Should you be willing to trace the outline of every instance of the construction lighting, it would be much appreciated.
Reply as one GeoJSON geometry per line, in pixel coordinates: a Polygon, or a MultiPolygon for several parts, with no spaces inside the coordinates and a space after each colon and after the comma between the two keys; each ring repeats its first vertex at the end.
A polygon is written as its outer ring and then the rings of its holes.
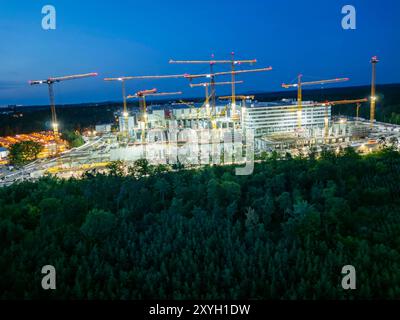
{"type": "Polygon", "coordinates": [[[52,117],[53,131],[54,137],[57,141],[59,132],[58,131],[57,117],[55,101],[54,94],[54,89],[53,87],[55,83],[59,83],[65,81],[94,77],[98,76],[98,73],[88,73],[86,74],[82,74],[65,76],[61,77],[50,77],[45,80],[33,80],[29,81],[29,85],[41,85],[46,84],[48,85],[50,104],[51,111],[52,117]]]}
{"type": "MultiPolygon", "coordinates": [[[[291,84],[282,84],[282,87],[287,89],[292,88],[297,88],[297,106],[298,110],[297,114],[298,122],[298,129],[301,129],[303,124],[302,115],[302,111],[303,107],[302,102],[303,98],[303,94],[302,90],[303,86],[320,85],[333,83],[344,82],[349,81],[349,78],[339,78],[324,80],[315,81],[307,82],[302,82],[302,79],[303,75],[299,73],[297,83],[291,84]]],[[[325,135],[326,139],[329,133],[329,129],[327,125],[328,122],[326,122],[325,129],[325,135]]],[[[327,107],[327,103],[323,106],[327,107]]],[[[325,114],[327,114],[327,111],[325,111],[325,114]]]]}

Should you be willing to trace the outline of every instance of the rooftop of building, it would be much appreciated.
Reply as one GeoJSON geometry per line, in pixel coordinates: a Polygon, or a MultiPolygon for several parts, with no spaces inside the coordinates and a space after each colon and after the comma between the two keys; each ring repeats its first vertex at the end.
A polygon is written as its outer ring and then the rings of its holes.
{"type": "MultiPolygon", "coordinates": [[[[251,108],[270,107],[276,107],[291,106],[295,106],[298,104],[297,100],[293,99],[283,99],[279,101],[264,102],[260,102],[256,101],[253,103],[247,105],[247,108],[251,108]]],[[[302,105],[305,106],[309,105],[313,105],[316,103],[313,101],[302,101],[302,105]]]]}

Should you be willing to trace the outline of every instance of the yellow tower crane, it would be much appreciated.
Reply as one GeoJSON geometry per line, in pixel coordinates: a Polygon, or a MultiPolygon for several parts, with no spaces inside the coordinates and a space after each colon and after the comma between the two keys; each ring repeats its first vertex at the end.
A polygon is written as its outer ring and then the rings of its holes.
{"type": "Polygon", "coordinates": [[[133,95],[129,95],[125,98],[130,99],[136,98],[141,99],[142,99],[141,110],[141,120],[143,124],[142,133],[142,143],[144,143],[146,136],[147,127],[148,121],[147,106],[146,101],[146,97],[157,97],[175,95],[180,95],[183,93],[181,92],[167,92],[157,93],[157,89],[152,89],[148,90],[144,90],[140,91],[133,95]]]}
{"type": "MultiPolygon", "coordinates": [[[[194,79],[203,78],[210,78],[227,75],[231,75],[233,73],[231,72],[216,72],[218,73],[210,74],[200,74],[194,75],[190,74],[185,76],[185,78],[189,79],[190,81],[194,79]]],[[[252,73],[270,71],[272,70],[272,67],[266,67],[268,68],[263,68],[247,70],[240,70],[232,72],[236,75],[237,74],[239,74],[252,73]]],[[[216,106],[215,102],[212,104],[214,117],[216,112],[215,107],[216,106]]],[[[215,88],[213,91],[215,97],[215,88]]],[[[211,93],[211,96],[213,96],[213,93],[211,93]]],[[[215,86],[216,85],[212,86],[215,87],[215,86]]]]}
{"type": "Polygon", "coordinates": [[[231,75],[231,81],[230,83],[232,87],[231,103],[232,115],[236,115],[236,111],[235,84],[236,84],[235,77],[239,72],[235,71],[236,66],[243,64],[247,64],[254,65],[257,61],[256,59],[246,60],[236,60],[234,52],[231,52],[231,59],[229,60],[176,60],[171,59],[170,62],[172,64],[210,64],[210,74],[204,75],[205,77],[210,78],[211,95],[212,108],[215,109],[216,99],[216,95],[215,84],[216,86],[215,77],[218,75],[231,75]],[[227,72],[222,74],[220,73],[214,73],[213,67],[217,64],[231,64],[231,72],[227,72]]]}
{"type": "MultiPolygon", "coordinates": [[[[203,108],[205,105],[206,109],[206,113],[208,117],[209,116],[211,115],[210,110],[210,105],[209,101],[210,97],[209,92],[209,88],[211,85],[211,83],[207,82],[203,82],[205,83],[190,84],[191,88],[198,87],[204,87],[205,89],[205,101],[203,105],[203,108]]],[[[214,86],[226,85],[229,85],[241,84],[244,82],[242,81],[236,81],[234,82],[236,83],[232,84],[232,82],[216,82],[215,81],[214,86]]]]}
{"type": "Polygon", "coordinates": [[[298,82],[294,84],[282,84],[282,87],[287,89],[290,88],[297,88],[298,94],[297,102],[298,104],[297,113],[298,125],[298,129],[302,129],[302,87],[305,86],[310,86],[314,85],[335,83],[348,81],[351,79],[347,78],[339,78],[326,80],[316,81],[306,82],[302,82],[302,79],[303,75],[299,73],[298,78],[298,82]]]}
{"type": "Polygon", "coordinates": [[[364,102],[368,102],[368,99],[364,98],[364,99],[344,100],[333,101],[329,101],[323,102],[316,105],[321,105],[325,106],[325,122],[324,120],[325,126],[325,139],[327,139],[329,135],[329,123],[328,110],[328,106],[344,105],[355,104],[356,104],[357,116],[357,122],[358,120],[358,115],[359,109],[364,102]]]}
{"type": "Polygon", "coordinates": [[[371,89],[370,116],[370,128],[373,129],[374,124],[375,120],[376,102],[377,99],[376,94],[376,66],[379,61],[377,56],[373,56],[371,60],[372,68],[372,74],[371,89]]]}

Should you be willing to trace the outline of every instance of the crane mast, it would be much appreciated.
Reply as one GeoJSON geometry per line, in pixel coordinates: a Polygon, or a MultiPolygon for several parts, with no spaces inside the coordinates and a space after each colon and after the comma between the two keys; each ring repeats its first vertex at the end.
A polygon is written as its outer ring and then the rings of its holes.
{"type": "Polygon", "coordinates": [[[29,85],[47,85],[48,87],[49,97],[51,112],[52,126],[54,138],[56,145],[58,145],[59,137],[59,125],[57,119],[57,115],[55,102],[54,85],[56,83],[66,81],[86,78],[90,77],[94,77],[98,75],[98,73],[89,73],[85,74],[73,75],[68,76],[58,77],[51,77],[45,80],[37,80],[29,81],[29,85]]]}
{"type": "Polygon", "coordinates": [[[356,104],[357,119],[356,122],[358,125],[358,119],[359,107],[360,109],[362,103],[368,101],[368,99],[364,98],[364,99],[344,100],[332,101],[328,101],[321,103],[325,107],[324,126],[324,133],[325,139],[328,139],[329,135],[329,123],[328,110],[328,106],[342,105],[351,104],[356,104]]]}
{"type": "Polygon", "coordinates": [[[297,114],[298,124],[298,128],[301,128],[302,126],[302,80],[302,74],[299,74],[298,77],[298,107],[297,114]]]}
{"type": "MultiPolygon", "coordinates": [[[[255,96],[253,95],[236,95],[234,100],[239,99],[242,101],[242,105],[241,106],[242,108],[246,108],[246,100],[254,100],[255,98],[255,96]]],[[[229,100],[233,97],[229,96],[222,96],[224,97],[219,97],[220,100],[229,100]]]]}
{"type": "Polygon", "coordinates": [[[210,62],[211,83],[211,100],[212,112],[215,116],[216,112],[216,87],[215,83],[214,66],[215,62],[210,62]]]}
{"type": "MultiPolygon", "coordinates": [[[[232,92],[231,99],[232,116],[236,115],[235,85],[236,83],[235,79],[235,75],[241,72],[236,72],[235,67],[238,64],[253,64],[257,62],[257,59],[247,60],[235,60],[235,55],[232,51],[230,60],[174,60],[172,59],[168,62],[171,64],[210,64],[210,74],[200,75],[188,75],[185,77],[191,80],[195,78],[204,77],[210,78],[211,90],[211,103],[214,116],[216,112],[216,96],[215,81],[215,77],[221,75],[231,75],[231,88],[232,92]],[[231,64],[231,72],[214,73],[214,64],[231,64]]],[[[213,54],[211,58],[214,58],[213,54]]]]}
{"type": "Polygon", "coordinates": [[[58,126],[56,110],[55,104],[55,100],[53,83],[49,82],[51,83],[48,83],[49,96],[51,112],[52,120],[52,124],[54,136],[55,140],[57,140],[59,136],[58,126]]]}
{"type": "MultiPolygon", "coordinates": [[[[191,82],[190,86],[191,88],[198,87],[204,87],[205,89],[205,101],[204,105],[206,106],[206,112],[209,117],[210,115],[210,109],[209,97],[210,99],[209,93],[209,89],[208,89],[211,84],[210,82],[203,82],[205,83],[200,83],[192,84],[191,82]]],[[[215,81],[214,86],[229,85],[240,84],[244,83],[244,81],[235,81],[235,83],[234,84],[231,82],[216,82],[215,81]]]]}
{"type": "Polygon", "coordinates": [[[128,125],[129,113],[127,109],[126,83],[126,81],[133,80],[139,80],[162,79],[170,79],[174,78],[176,79],[181,78],[183,79],[187,77],[187,74],[179,74],[175,75],[160,75],[138,76],[124,76],[112,78],[105,78],[104,81],[111,82],[121,82],[122,84],[123,109],[124,126],[123,135],[128,138],[128,125]]]}
{"type": "Polygon", "coordinates": [[[375,120],[376,102],[377,99],[376,94],[376,66],[379,61],[377,56],[373,56],[371,60],[372,68],[372,74],[371,89],[371,93],[370,112],[370,128],[373,129],[374,124],[375,120]]]}
{"type": "MultiPolygon", "coordinates": [[[[349,81],[349,78],[340,78],[325,80],[306,82],[302,82],[302,78],[303,76],[304,75],[300,74],[298,76],[298,80],[296,84],[282,84],[282,87],[287,89],[290,88],[297,88],[297,98],[298,108],[297,112],[298,126],[299,131],[302,127],[302,98],[303,100],[302,90],[303,86],[310,86],[314,85],[335,83],[349,81]]],[[[328,124],[325,124],[325,131],[328,126],[328,124]]],[[[325,132],[327,136],[328,132],[325,132]]]]}
{"type": "Polygon", "coordinates": [[[133,95],[129,95],[125,98],[130,99],[136,98],[141,99],[142,99],[142,112],[141,110],[142,116],[143,127],[142,134],[142,143],[144,143],[146,136],[147,129],[148,123],[147,106],[146,101],[146,97],[152,96],[153,97],[167,96],[174,95],[180,95],[183,93],[181,92],[165,92],[157,93],[157,89],[153,89],[140,91],[133,95]]]}

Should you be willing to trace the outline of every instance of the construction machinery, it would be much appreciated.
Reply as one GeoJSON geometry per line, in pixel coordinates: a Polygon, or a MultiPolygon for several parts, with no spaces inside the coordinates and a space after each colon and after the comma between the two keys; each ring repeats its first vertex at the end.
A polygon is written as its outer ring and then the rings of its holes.
{"type": "Polygon", "coordinates": [[[123,107],[123,113],[122,113],[124,120],[124,128],[123,133],[126,137],[128,134],[128,120],[129,114],[127,109],[126,92],[126,77],[120,77],[118,78],[105,78],[104,81],[117,81],[121,82],[122,86],[123,107]]]}
{"type": "Polygon", "coordinates": [[[52,77],[45,80],[37,80],[29,81],[29,85],[48,85],[50,103],[52,118],[52,125],[55,142],[57,143],[59,139],[59,125],[57,121],[57,115],[56,110],[54,93],[54,89],[53,84],[61,82],[71,80],[81,79],[83,78],[94,77],[98,75],[98,73],[89,73],[85,74],[73,75],[68,76],[58,77],[52,77]]]}
{"type": "Polygon", "coordinates": [[[325,106],[324,128],[324,133],[325,139],[327,139],[329,135],[329,121],[328,110],[328,106],[345,105],[352,104],[356,104],[357,108],[357,120],[358,122],[358,118],[359,108],[360,108],[362,103],[367,102],[368,102],[368,99],[364,98],[364,99],[344,100],[332,101],[328,101],[317,104],[315,105],[321,105],[325,106]]]}
{"type": "MultiPolygon", "coordinates": [[[[211,99],[213,110],[215,110],[216,98],[216,92],[215,87],[216,83],[214,78],[219,75],[231,75],[231,81],[232,91],[231,100],[232,115],[236,114],[235,86],[236,82],[235,79],[235,75],[239,73],[245,73],[243,72],[238,72],[234,69],[237,65],[246,64],[254,65],[257,61],[256,59],[246,60],[236,60],[234,51],[233,53],[232,51],[230,60],[175,60],[170,60],[171,64],[210,64],[210,74],[202,75],[189,75],[185,77],[191,80],[195,78],[204,77],[210,78],[211,94],[211,99]],[[231,72],[215,73],[213,69],[216,64],[231,64],[231,72]]],[[[211,57],[214,58],[214,56],[211,57]]]]}
{"type": "MultiPolygon", "coordinates": [[[[238,74],[252,73],[259,72],[271,71],[273,67],[269,67],[265,68],[247,70],[242,70],[230,72],[219,72],[211,74],[204,74],[188,75],[184,76],[191,81],[194,79],[203,78],[211,78],[211,79],[218,76],[231,75],[233,74],[231,73],[238,74]]],[[[213,88],[211,94],[212,100],[212,107],[214,115],[215,115],[216,100],[215,97],[215,84],[211,86],[214,87],[214,91],[213,88]]]]}
{"type": "MultiPolygon", "coordinates": [[[[211,83],[209,82],[203,82],[205,83],[190,84],[191,88],[198,87],[204,87],[205,89],[205,101],[203,105],[204,106],[206,107],[206,112],[207,116],[210,116],[211,115],[210,110],[210,105],[209,101],[210,97],[209,92],[209,88],[211,85],[211,83]]],[[[229,85],[241,84],[245,81],[235,81],[235,83],[234,84],[231,82],[214,82],[214,86],[225,85],[229,85]]]]}
{"type": "Polygon", "coordinates": [[[358,125],[359,119],[360,108],[362,104],[361,103],[357,103],[356,108],[356,125],[358,125]]]}
{"type": "Polygon", "coordinates": [[[157,93],[157,89],[153,89],[140,91],[133,95],[129,95],[125,98],[130,99],[137,98],[142,100],[141,107],[141,120],[143,124],[142,133],[142,144],[145,141],[147,128],[148,120],[147,110],[146,97],[157,97],[175,95],[180,95],[183,93],[181,92],[165,92],[157,93]]]}
{"type": "Polygon", "coordinates": [[[372,79],[371,84],[370,113],[370,128],[373,129],[374,124],[375,120],[376,102],[377,99],[376,94],[376,66],[379,61],[377,56],[373,56],[371,60],[372,68],[372,79]]]}
{"type": "Polygon", "coordinates": [[[167,75],[145,76],[126,76],[114,78],[105,78],[104,81],[117,81],[122,83],[123,108],[123,115],[125,124],[124,129],[124,135],[128,137],[128,120],[129,114],[127,108],[127,103],[126,98],[127,100],[126,91],[126,81],[132,80],[165,79],[171,79],[186,78],[187,74],[182,74],[178,75],[167,75]]]}
{"type": "Polygon", "coordinates": [[[294,84],[282,84],[282,87],[287,89],[290,88],[297,88],[298,94],[297,100],[298,104],[297,109],[298,129],[300,130],[302,127],[302,87],[305,86],[320,85],[334,83],[345,82],[351,80],[348,78],[340,78],[325,80],[306,82],[302,82],[302,79],[303,75],[299,73],[298,78],[298,82],[294,84]]]}

